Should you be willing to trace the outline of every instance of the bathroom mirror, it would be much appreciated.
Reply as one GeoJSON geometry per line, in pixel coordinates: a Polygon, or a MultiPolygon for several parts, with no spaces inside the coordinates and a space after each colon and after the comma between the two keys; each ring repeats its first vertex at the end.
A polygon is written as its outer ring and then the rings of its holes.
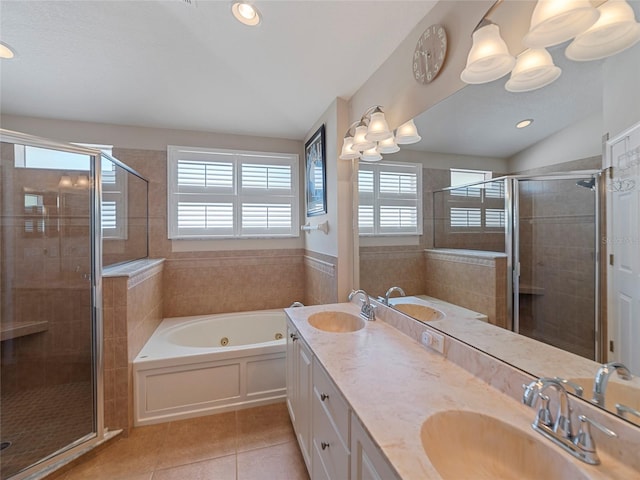
{"type": "MultiPolygon", "coordinates": [[[[600,216],[604,210],[595,203],[597,196],[606,197],[606,178],[590,173],[602,169],[602,135],[612,93],[612,84],[623,72],[616,70],[621,62],[607,63],[609,59],[590,62],[571,62],[564,57],[565,44],[549,49],[563,73],[555,83],[529,93],[508,93],[503,86],[508,77],[488,84],[467,86],[414,119],[423,140],[417,144],[403,146],[399,153],[384,156],[383,162],[415,162],[423,164],[423,233],[419,237],[360,236],[359,267],[360,287],[373,297],[385,294],[387,288],[398,285],[409,295],[425,295],[441,299],[488,315],[492,324],[502,314],[505,323],[500,326],[486,325],[494,330],[482,338],[458,328],[448,329],[445,320],[431,325],[536,376],[561,376],[584,387],[584,400],[591,401],[594,376],[602,362],[617,360],[617,351],[611,352],[608,338],[600,333],[607,327],[606,312],[599,303],[606,297],[606,280],[598,270],[606,270],[597,260],[604,231],[600,216]],[[434,196],[434,192],[450,186],[450,168],[491,170],[494,177],[519,173],[520,196],[527,192],[531,196],[520,198],[522,225],[533,229],[538,222],[546,225],[539,233],[547,241],[556,237],[564,243],[553,252],[553,259],[538,257],[538,266],[547,270],[540,285],[521,285],[511,308],[519,309],[521,328],[541,298],[570,285],[575,306],[562,299],[557,307],[563,312],[557,324],[547,326],[545,343],[565,351],[562,366],[541,358],[525,358],[521,351],[505,346],[513,340],[513,325],[507,307],[483,305],[484,298],[477,298],[476,309],[463,302],[470,301],[471,293],[457,301],[444,298],[457,288],[468,291],[467,284],[493,283],[495,296],[511,296],[507,266],[494,278],[476,278],[470,273],[479,265],[503,262],[506,250],[503,219],[497,218],[493,229],[483,223],[464,240],[460,234],[446,246],[433,229],[439,220],[453,226],[453,217],[434,213],[434,202],[447,203],[440,195],[459,201],[463,196],[468,208],[469,196],[492,200],[493,209],[499,210],[504,197],[517,194],[504,186],[498,202],[490,198],[494,182],[455,195],[446,190],[434,196]],[[444,262],[436,262],[437,271],[426,272],[428,255],[440,256],[471,265],[468,270],[447,269],[444,262]],[[590,348],[580,350],[560,341],[562,328],[578,339],[593,338],[590,348]],[[594,320],[576,328],[573,319],[584,316],[578,305],[586,302],[594,320]],[[582,284],[599,282],[604,292],[600,295],[582,284]],[[530,127],[518,129],[514,125],[524,119],[534,119],[530,127]],[[531,209],[543,212],[542,218],[533,218],[531,209]],[[567,277],[551,272],[556,267],[563,270],[567,277]],[[578,224],[575,231],[566,230],[571,222],[578,224]],[[581,246],[585,257],[573,256],[581,246]],[[488,336],[500,337],[498,342],[486,341],[488,336]],[[578,299],[580,289],[587,300],[578,299]],[[469,250],[491,250],[478,254],[469,250]],[[570,370],[574,363],[581,367],[570,370]],[[596,323],[596,311],[601,319],[596,323]]],[[[620,395],[625,404],[637,410],[640,405],[640,371],[633,371],[635,378],[626,382],[613,372],[608,385],[613,395],[620,395]]],[[[640,43],[619,55],[636,64],[640,61],[640,43]]],[[[624,418],[640,426],[640,417],[625,413],[624,418]]],[[[605,408],[616,415],[616,402],[607,402],[605,408]]],[[[549,306],[538,308],[540,316],[550,315],[549,306]]],[[[539,248],[543,252],[555,248],[547,243],[539,248]]],[[[532,276],[522,264],[521,276],[532,276]]],[[[541,339],[529,332],[528,336],[537,341],[541,339]]],[[[634,5],[638,18],[640,6],[634,5]]],[[[524,237],[532,232],[518,232],[524,237]]]]}

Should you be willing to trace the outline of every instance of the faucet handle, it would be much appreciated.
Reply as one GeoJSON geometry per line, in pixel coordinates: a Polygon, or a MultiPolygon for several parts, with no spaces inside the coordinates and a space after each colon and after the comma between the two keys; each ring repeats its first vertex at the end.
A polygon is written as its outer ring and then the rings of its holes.
{"type": "Polygon", "coordinates": [[[640,418],[640,411],[626,405],[617,403],[615,406],[616,407],[616,411],[618,415],[624,417],[622,418],[626,418],[626,414],[631,414],[636,416],[640,418]]]}
{"type": "Polygon", "coordinates": [[[559,377],[555,377],[555,381],[556,380],[562,383],[563,385],[571,387],[574,391],[577,396],[582,397],[583,397],[584,391],[583,387],[582,387],[576,383],[566,379],[559,377]]]}
{"type": "Polygon", "coordinates": [[[551,428],[553,424],[553,420],[551,412],[549,408],[550,397],[540,392],[539,391],[538,396],[541,400],[541,405],[537,413],[536,422],[538,425],[543,424],[551,428]]]}
{"type": "Polygon", "coordinates": [[[580,425],[579,431],[574,440],[574,444],[582,450],[586,452],[595,453],[596,449],[596,446],[591,434],[590,426],[593,425],[610,437],[617,437],[617,434],[608,428],[596,421],[589,418],[584,415],[579,415],[580,425]]]}

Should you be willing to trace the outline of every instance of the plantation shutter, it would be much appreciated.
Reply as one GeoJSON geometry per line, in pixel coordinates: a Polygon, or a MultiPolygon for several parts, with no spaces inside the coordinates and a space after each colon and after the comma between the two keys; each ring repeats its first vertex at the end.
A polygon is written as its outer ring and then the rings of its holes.
{"type": "Polygon", "coordinates": [[[359,168],[358,184],[360,201],[358,222],[361,235],[417,235],[422,233],[422,213],[421,166],[417,164],[388,163],[377,163],[375,164],[361,164],[359,168]]]}
{"type": "Polygon", "coordinates": [[[168,194],[169,222],[169,238],[213,238],[298,236],[297,155],[261,153],[203,149],[191,149],[184,147],[169,147],[169,190],[168,194]]]}

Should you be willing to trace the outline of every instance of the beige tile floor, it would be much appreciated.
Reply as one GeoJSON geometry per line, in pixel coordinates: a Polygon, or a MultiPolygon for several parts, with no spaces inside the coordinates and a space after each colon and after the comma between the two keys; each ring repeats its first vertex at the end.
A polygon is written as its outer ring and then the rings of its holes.
{"type": "Polygon", "coordinates": [[[203,417],[137,428],[133,429],[128,438],[119,439],[90,458],[60,476],[56,480],[264,480],[308,480],[308,475],[292,429],[285,402],[266,406],[203,417]]]}

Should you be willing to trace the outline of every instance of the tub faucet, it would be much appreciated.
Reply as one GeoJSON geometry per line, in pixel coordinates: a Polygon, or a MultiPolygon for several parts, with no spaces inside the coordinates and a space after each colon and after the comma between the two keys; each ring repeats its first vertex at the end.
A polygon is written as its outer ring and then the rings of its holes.
{"type": "Polygon", "coordinates": [[[379,300],[382,303],[387,306],[389,306],[389,299],[391,294],[395,291],[399,292],[401,296],[406,296],[405,292],[404,291],[401,287],[396,286],[392,286],[392,287],[388,289],[386,293],[384,298],[379,300]]]}
{"type": "Polygon", "coordinates": [[[361,310],[359,315],[366,320],[371,321],[375,321],[375,306],[371,305],[368,294],[363,290],[354,290],[349,294],[348,299],[350,301],[358,294],[362,294],[363,297],[361,310]]]}
{"type": "Polygon", "coordinates": [[[620,377],[625,380],[631,380],[632,378],[630,371],[626,366],[618,362],[610,362],[601,366],[598,370],[595,377],[593,389],[593,402],[598,405],[604,406],[605,402],[605,398],[606,388],[609,378],[613,372],[617,372],[620,377]]]}

